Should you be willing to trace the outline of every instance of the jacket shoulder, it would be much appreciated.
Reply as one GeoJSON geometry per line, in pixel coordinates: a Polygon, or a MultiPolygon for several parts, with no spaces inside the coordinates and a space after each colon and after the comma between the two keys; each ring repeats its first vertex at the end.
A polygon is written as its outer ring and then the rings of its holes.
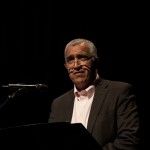
{"type": "Polygon", "coordinates": [[[118,81],[110,80],[102,79],[99,84],[101,87],[106,88],[120,89],[121,89],[124,88],[122,89],[127,88],[132,89],[133,87],[130,83],[122,81],[118,81]]]}
{"type": "Polygon", "coordinates": [[[71,97],[69,96],[73,97],[74,93],[73,94],[73,89],[70,90],[59,96],[54,99],[54,101],[59,101],[65,99],[67,98],[65,97],[71,97]]]}

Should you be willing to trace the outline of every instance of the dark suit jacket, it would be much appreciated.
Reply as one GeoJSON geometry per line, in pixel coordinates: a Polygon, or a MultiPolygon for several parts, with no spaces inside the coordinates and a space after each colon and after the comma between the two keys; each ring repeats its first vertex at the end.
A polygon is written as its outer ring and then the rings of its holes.
{"type": "MultiPolygon", "coordinates": [[[[139,118],[135,95],[133,95],[131,85],[127,83],[115,81],[111,81],[102,79],[96,87],[95,95],[93,101],[89,117],[87,129],[102,147],[105,150],[137,150],[137,145],[139,141],[138,135],[139,125],[139,118]]],[[[73,89],[57,98],[53,101],[50,115],[49,122],[62,122],[66,121],[71,122],[72,112],[73,112],[74,96],[73,89]]]]}

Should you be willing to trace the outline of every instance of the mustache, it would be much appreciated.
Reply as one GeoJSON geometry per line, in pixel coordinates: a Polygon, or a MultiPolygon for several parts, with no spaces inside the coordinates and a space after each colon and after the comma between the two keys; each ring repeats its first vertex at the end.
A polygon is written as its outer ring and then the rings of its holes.
{"type": "Polygon", "coordinates": [[[86,65],[81,65],[80,67],[76,69],[77,68],[71,67],[73,68],[69,68],[67,69],[69,74],[74,72],[74,70],[86,69],[87,70],[90,72],[92,72],[90,67],[89,67],[86,65]]]}

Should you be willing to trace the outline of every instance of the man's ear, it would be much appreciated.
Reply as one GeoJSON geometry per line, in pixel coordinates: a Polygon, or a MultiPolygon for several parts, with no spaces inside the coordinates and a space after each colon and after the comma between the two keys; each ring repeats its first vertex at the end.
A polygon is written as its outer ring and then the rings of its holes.
{"type": "Polygon", "coordinates": [[[92,59],[95,67],[97,68],[99,65],[99,58],[97,57],[93,57],[93,59],[92,59]]]}
{"type": "Polygon", "coordinates": [[[64,67],[68,70],[67,64],[65,63],[64,62],[64,67]]]}
{"type": "Polygon", "coordinates": [[[64,63],[64,67],[67,68],[66,65],[66,63],[64,63]]]}

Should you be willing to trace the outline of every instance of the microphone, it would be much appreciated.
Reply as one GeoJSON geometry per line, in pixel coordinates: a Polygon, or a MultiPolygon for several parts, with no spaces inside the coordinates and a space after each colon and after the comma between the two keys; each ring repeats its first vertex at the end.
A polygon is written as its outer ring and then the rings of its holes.
{"type": "Polygon", "coordinates": [[[69,74],[72,73],[74,70],[82,70],[82,69],[85,69],[88,70],[90,73],[93,72],[91,71],[91,68],[86,65],[80,65],[79,68],[75,69],[73,66],[72,68],[67,68],[69,74]],[[80,68],[80,69],[79,69],[80,68]]]}
{"type": "Polygon", "coordinates": [[[8,94],[8,99],[12,99],[16,97],[14,96],[16,96],[22,92],[23,93],[29,92],[30,90],[33,91],[31,90],[35,91],[34,90],[41,92],[42,92],[46,91],[46,93],[48,89],[48,85],[44,84],[28,84],[19,83],[15,84],[11,84],[3,85],[0,86],[3,90],[3,88],[8,90],[13,91],[13,93],[9,95],[8,94]]]}
{"type": "Polygon", "coordinates": [[[24,84],[19,83],[15,84],[11,84],[3,85],[0,87],[5,88],[34,88],[39,89],[43,88],[47,88],[49,87],[45,84],[24,84]]]}

